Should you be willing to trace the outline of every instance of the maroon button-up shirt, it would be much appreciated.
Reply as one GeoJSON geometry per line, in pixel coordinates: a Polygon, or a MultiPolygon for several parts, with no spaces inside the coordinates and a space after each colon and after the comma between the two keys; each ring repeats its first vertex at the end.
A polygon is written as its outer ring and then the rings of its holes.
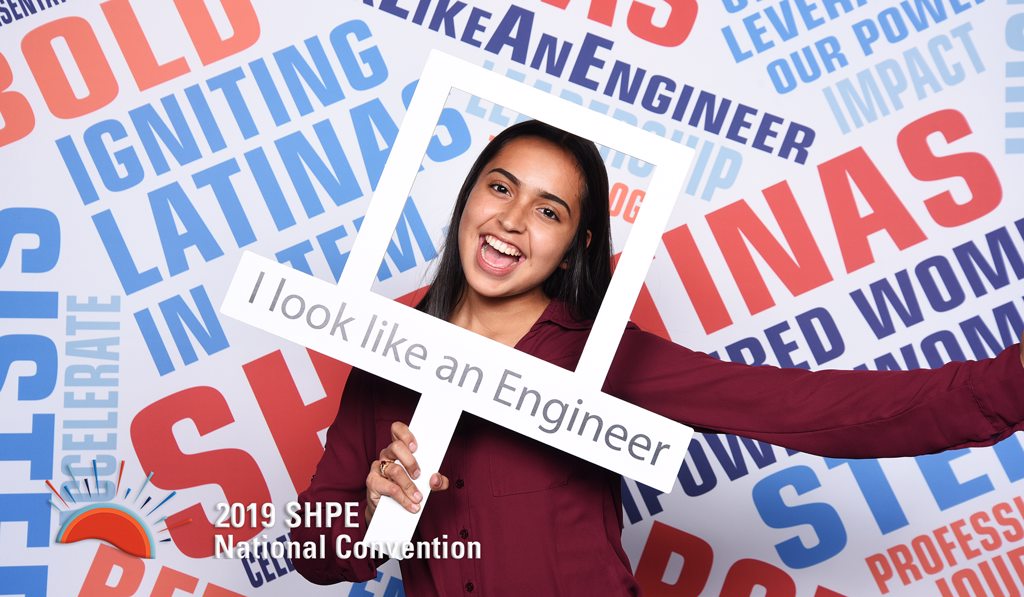
{"type": "MultiPolygon", "coordinates": [[[[814,454],[851,458],[919,455],[957,447],[989,445],[1024,427],[1024,371],[1015,345],[991,360],[951,363],[939,369],[903,372],[825,371],[755,367],[721,361],[628,326],[603,387],[606,392],[701,430],[738,434],[814,454]]],[[[409,597],[469,595],[503,596],[542,595],[639,595],[639,589],[621,544],[622,513],[619,475],[468,414],[463,414],[440,471],[452,481],[449,490],[432,494],[417,529],[416,540],[480,541],[481,559],[405,559],[400,564],[409,597]]],[[[328,432],[325,452],[308,489],[299,495],[299,502],[360,502],[364,506],[369,465],[390,442],[390,423],[411,420],[418,394],[365,372],[353,370],[343,394],[338,415],[328,432]]],[[[573,319],[564,304],[554,300],[515,348],[571,370],[575,367],[591,325],[573,319]]],[[[303,576],[318,584],[374,579],[379,561],[335,558],[332,547],[339,533],[361,540],[365,528],[345,529],[339,521],[332,529],[295,528],[291,539],[308,542],[327,534],[328,557],[293,562],[303,576]]]]}

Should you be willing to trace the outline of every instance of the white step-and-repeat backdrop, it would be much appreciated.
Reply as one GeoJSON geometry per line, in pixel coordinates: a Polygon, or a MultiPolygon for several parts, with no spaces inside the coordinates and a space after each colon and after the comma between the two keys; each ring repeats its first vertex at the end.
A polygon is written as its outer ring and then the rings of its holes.
{"type": "MultiPolygon", "coordinates": [[[[808,368],[908,369],[991,356],[1016,341],[1024,325],[1024,206],[1019,199],[1024,149],[1024,4],[1018,0],[706,0],[463,0],[274,1],[264,0],[0,0],[0,480],[0,593],[31,596],[305,595],[402,596],[400,573],[392,561],[369,584],[320,587],[308,584],[284,558],[212,559],[218,502],[285,504],[308,484],[349,368],[219,315],[217,310],[243,248],[329,280],[338,279],[428,53],[433,47],[696,149],[696,161],[634,315],[643,327],[722,359],[808,368]],[[111,510],[96,528],[136,527],[135,539],[157,557],[142,560],[95,540],[58,544],[56,534],[73,509],[112,502],[137,515],[111,510]]],[[[669,495],[624,480],[624,543],[647,594],[808,597],[1019,595],[1024,588],[1024,449],[1016,435],[993,447],[893,460],[829,460],[729,435],[697,435],[669,495]]],[[[440,246],[457,182],[488,138],[520,117],[504,107],[454,92],[378,276],[377,291],[398,298],[420,288],[440,246]]],[[[642,202],[650,165],[607,151],[613,235],[618,251],[642,202]]],[[[281,525],[233,531],[237,540],[285,535],[281,525]]]]}

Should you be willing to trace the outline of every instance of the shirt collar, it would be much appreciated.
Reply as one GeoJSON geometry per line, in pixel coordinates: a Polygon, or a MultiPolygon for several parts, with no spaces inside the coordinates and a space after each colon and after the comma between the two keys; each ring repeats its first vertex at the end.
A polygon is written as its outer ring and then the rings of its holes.
{"type": "Polygon", "coordinates": [[[573,317],[569,305],[560,299],[554,298],[550,302],[537,321],[535,325],[539,325],[548,322],[552,323],[566,329],[583,330],[587,330],[591,328],[593,324],[593,319],[582,320],[578,320],[573,317]]]}

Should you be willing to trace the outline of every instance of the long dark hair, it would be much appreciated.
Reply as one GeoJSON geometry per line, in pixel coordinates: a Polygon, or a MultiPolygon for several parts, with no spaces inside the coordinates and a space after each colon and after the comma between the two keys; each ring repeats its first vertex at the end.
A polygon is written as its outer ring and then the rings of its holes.
{"type": "Polygon", "coordinates": [[[564,301],[568,305],[573,316],[580,320],[593,319],[597,314],[611,278],[611,248],[608,200],[609,192],[607,172],[601,156],[593,142],[539,121],[530,120],[510,126],[496,136],[481,152],[470,169],[459,191],[433,281],[417,308],[439,318],[448,320],[465,292],[466,280],[459,256],[459,224],[470,194],[483,168],[508,142],[521,137],[536,137],[555,143],[573,156],[582,180],[581,215],[580,222],[566,257],[567,268],[557,268],[541,287],[547,296],[564,301]],[[587,247],[587,231],[592,235],[587,247]]]}

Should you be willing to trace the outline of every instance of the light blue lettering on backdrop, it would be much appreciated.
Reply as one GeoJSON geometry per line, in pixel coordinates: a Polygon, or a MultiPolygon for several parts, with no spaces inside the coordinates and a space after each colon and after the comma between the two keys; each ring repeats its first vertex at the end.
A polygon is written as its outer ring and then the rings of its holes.
{"type": "MultiPolygon", "coordinates": [[[[66,454],[61,460],[60,470],[73,478],[60,485],[60,492],[70,496],[76,508],[85,504],[109,501],[115,498],[116,484],[112,481],[105,479],[101,481],[100,477],[115,476],[118,471],[118,461],[116,457],[110,454],[90,456],[86,462],[82,462],[82,457],[77,454],[66,454]],[[92,479],[88,489],[84,489],[77,479],[92,479]]],[[[74,510],[66,510],[59,513],[60,524],[62,524],[73,514],[74,510]]],[[[66,446],[73,443],[86,443],[69,441],[70,434],[65,434],[64,440],[66,446]]],[[[116,444],[105,449],[116,449],[116,444]]]]}
{"type": "Polygon", "coordinates": [[[919,101],[965,82],[970,74],[985,73],[986,67],[971,36],[972,27],[971,23],[964,23],[902,52],[897,58],[887,58],[821,89],[840,130],[844,134],[902,110],[909,105],[903,99],[909,92],[919,101]],[[961,55],[950,58],[950,54],[955,51],[961,55]]]}

